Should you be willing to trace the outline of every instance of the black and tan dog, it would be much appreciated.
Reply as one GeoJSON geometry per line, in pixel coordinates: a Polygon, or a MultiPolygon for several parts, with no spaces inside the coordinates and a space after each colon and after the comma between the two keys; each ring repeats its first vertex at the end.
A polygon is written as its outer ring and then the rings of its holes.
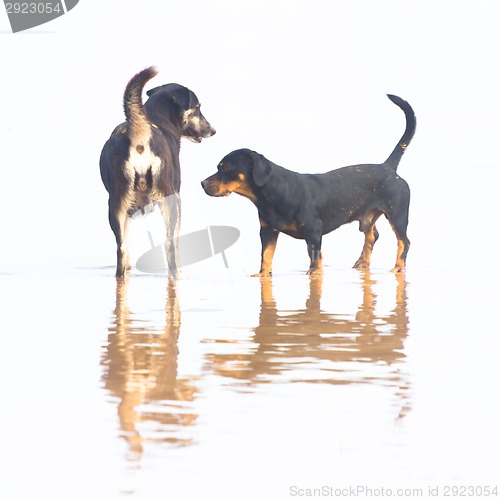
{"type": "Polygon", "coordinates": [[[150,211],[155,204],[159,204],[165,223],[167,235],[167,259],[171,276],[177,273],[175,242],[180,219],[180,202],[178,194],[180,187],[180,174],[179,153],[181,136],[198,143],[216,132],[201,113],[199,101],[193,92],[178,84],[164,85],[148,91],[149,100],[143,106],[142,95],[145,84],[157,74],[157,69],[150,67],[140,72],[132,78],[126,87],[123,100],[126,122],[117,126],[104,146],[100,158],[100,169],[102,181],[109,194],[109,222],[117,242],[117,260],[116,275],[122,278],[130,267],[127,245],[127,230],[131,216],[138,213],[150,211]]]}
{"type": "Polygon", "coordinates": [[[233,191],[251,200],[257,206],[261,227],[262,256],[260,273],[255,276],[267,276],[271,274],[272,262],[278,236],[281,232],[306,241],[310,260],[309,274],[321,273],[322,265],[321,243],[322,236],[349,222],[359,221],[359,228],[365,235],[363,250],[354,267],[368,269],[373,247],[379,235],[374,223],[383,213],[388,219],[397,237],[398,249],[394,272],[404,271],[406,258],[410,243],[406,233],[408,221],[410,191],[407,183],[396,172],[400,159],[414,135],[416,127],[416,118],[411,106],[399,97],[388,94],[389,99],[404,111],[406,118],[405,132],[387,160],[381,164],[364,164],[344,167],[322,174],[300,174],[278,166],[259,154],[247,149],[242,149],[231,152],[219,163],[217,172],[203,181],[202,186],[209,196],[227,196],[233,191]]]}

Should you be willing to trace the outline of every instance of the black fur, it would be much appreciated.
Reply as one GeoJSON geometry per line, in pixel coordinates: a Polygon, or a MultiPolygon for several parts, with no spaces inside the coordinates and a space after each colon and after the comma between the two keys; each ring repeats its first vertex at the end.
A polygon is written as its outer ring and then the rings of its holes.
{"type": "Polygon", "coordinates": [[[383,213],[390,222],[398,240],[398,252],[394,272],[404,271],[406,257],[410,243],[406,234],[410,196],[408,184],[396,172],[400,159],[413,137],[416,127],[416,118],[410,105],[399,97],[388,95],[390,99],[404,111],[406,118],[405,132],[387,160],[381,164],[364,164],[345,167],[322,174],[302,174],[288,170],[275,164],[261,155],[248,149],[236,150],[226,156],[218,165],[218,172],[202,182],[203,189],[211,196],[228,196],[232,191],[249,198],[257,207],[261,224],[262,260],[259,276],[271,275],[272,259],[278,236],[280,232],[306,241],[311,262],[309,272],[313,274],[322,270],[321,246],[322,236],[349,222],[359,221],[359,230],[365,233],[365,242],[362,253],[354,267],[369,268],[372,248],[379,235],[374,223],[383,213]]]}
{"type": "Polygon", "coordinates": [[[174,276],[177,270],[175,251],[173,243],[174,234],[179,225],[180,205],[178,195],[180,188],[180,171],[179,154],[181,137],[185,137],[195,142],[200,142],[204,138],[212,136],[215,131],[201,113],[198,99],[190,90],[177,84],[165,85],[152,90],[150,99],[143,106],[142,93],[145,84],[158,73],[154,68],[147,68],[133,77],[126,87],[124,95],[124,108],[127,121],[117,126],[103,147],[100,158],[100,170],[103,183],[109,194],[109,221],[117,242],[117,261],[116,276],[123,277],[130,266],[126,242],[127,229],[130,217],[139,211],[149,211],[153,202],[160,206],[165,221],[167,232],[167,255],[171,272],[174,276]]]}

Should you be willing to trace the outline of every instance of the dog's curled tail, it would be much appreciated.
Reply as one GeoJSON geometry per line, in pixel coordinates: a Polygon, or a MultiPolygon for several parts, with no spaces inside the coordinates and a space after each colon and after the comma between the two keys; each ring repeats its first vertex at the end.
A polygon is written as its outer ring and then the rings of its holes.
{"type": "Polygon", "coordinates": [[[406,128],[401,138],[390,155],[384,163],[392,168],[396,170],[403,155],[407,147],[410,143],[416,131],[416,117],[414,112],[409,103],[397,96],[389,94],[386,96],[394,103],[404,111],[406,119],[406,128]]]}
{"type": "Polygon", "coordinates": [[[139,148],[144,148],[144,144],[148,141],[151,133],[150,129],[150,125],[147,119],[142,100],[142,94],[144,87],[148,81],[154,77],[158,72],[155,67],[149,67],[137,73],[127,84],[124,94],[123,101],[124,110],[128,127],[128,134],[131,142],[137,149],[140,154],[139,148]]]}

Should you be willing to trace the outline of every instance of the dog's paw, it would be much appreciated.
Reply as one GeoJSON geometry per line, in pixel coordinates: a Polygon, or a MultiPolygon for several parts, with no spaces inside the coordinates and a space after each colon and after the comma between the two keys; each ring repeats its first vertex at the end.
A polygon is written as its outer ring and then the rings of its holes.
{"type": "Polygon", "coordinates": [[[318,268],[311,268],[307,271],[307,275],[312,276],[318,276],[322,275],[322,269],[318,268]]]}
{"type": "Polygon", "coordinates": [[[272,276],[272,272],[270,271],[260,271],[259,273],[253,274],[252,273],[251,277],[265,278],[268,278],[272,276]]]}
{"type": "Polygon", "coordinates": [[[180,270],[178,269],[169,270],[168,277],[171,280],[178,280],[182,278],[182,274],[180,270]]]}
{"type": "Polygon", "coordinates": [[[369,269],[370,266],[369,263],[364,260],[359,260],[354,264],[353,268],[356,269],[369,269]]]}
{"type": "Polygon", "coordinates": [[[391,272],[396,274],[397,273],[404,273],[405,271],[405,267],[401,266],[395,266],[391,271],[391,272]]]}

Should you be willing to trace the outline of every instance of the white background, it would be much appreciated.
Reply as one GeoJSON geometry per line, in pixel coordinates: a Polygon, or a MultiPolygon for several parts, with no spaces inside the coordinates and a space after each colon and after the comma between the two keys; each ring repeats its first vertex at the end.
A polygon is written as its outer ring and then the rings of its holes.
{"type": "MultiPolygon", "coordinates": [[[[411,260],[422,250],[422,264],[438,258],[462,260],[456,255],[459,232],[469,235],[460,244],[475,244],[477,220],[487,218],[494,225],[496,153],[499,108],[497,58],[498,37],[494,2],[338,1],[173,2],[135,1],[96,2],[83,0],[72,11],[57,20],[24,33],[10,34],[7,16],[0,16],[2,64],[0,130],[3,203],[2,220],[4,244],[0,248],[1,269],[70,265],[114,265],[114,242],[106,220],[106,195],[97,172],[100,149],[116,124],[123,120],[122,93],[127,80],[141,68],[154,64],[161,70],[152,85],[175,81],[192,88],[201,100],[203,112],[217,130],[217,135],[198,146],[184,141],[182,151],[184,233],[213,224],[228,224],[244,229],[244,220],[252,225],[248,245],[257,240],[258,225],[254,207],[236,195],[224,200],[207,198],[198,183],[214,171],[219,160],[231,150],[242,147],[254,149],[280,165],[302,172],[322,172],[348,164],[384,161],[404,130],[403,113],[384,96],[392,92],[411,102],[418,117],[417,135],[403,158],[399,172],[411,185],[413,197],[409,235],[413,243],[411,260]]],[[[362,241],[353,226],[341,246],[362,241]]],[[[480,235],[482,252],[488,252],[490,230],[480,235]]],[[[252,271],[258,264],[258,255],[240,264],[252,271]]],[[[280,246],[296,244],[289,237],[280,246]]]]}

